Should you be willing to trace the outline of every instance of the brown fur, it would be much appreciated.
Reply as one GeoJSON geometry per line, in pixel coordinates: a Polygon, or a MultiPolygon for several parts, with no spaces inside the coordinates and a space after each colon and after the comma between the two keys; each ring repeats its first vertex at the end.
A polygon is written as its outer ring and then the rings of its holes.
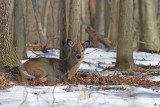
{"type": "Polygon", "coordinates": [[[64,80],[71,79],[71,78],[77,71],[79,67],[81,62],[84,58],[84,51],[89,45],[89,41],[84,42],[83,44],[79,43],[77,43],[74,45],[73,41],[69,40],[68,40],[71,44],[68,43],[68,44],[71,48],[70,49],[69,56],[65,59],[46,58],[43,57],[39,58],[35,58],[31,59],[24,63],[21,67],[21,77],[22,81],[29,79],[29,77],[26,73],[30,75],[35,77],[34,80],[39,81],[47,81],[51,83],[55,83],[57,78],[61,78],[64,80]],[[78,59],[77,56],[77,55],[79,55],[82,57],[78,59]],[[66,74],[65,76],[63,75],[66,73],[67,73],[68,71],[68,78],[66,74]],[[63,76],[65,77],[63,78],[62,78],[63,76]]]}

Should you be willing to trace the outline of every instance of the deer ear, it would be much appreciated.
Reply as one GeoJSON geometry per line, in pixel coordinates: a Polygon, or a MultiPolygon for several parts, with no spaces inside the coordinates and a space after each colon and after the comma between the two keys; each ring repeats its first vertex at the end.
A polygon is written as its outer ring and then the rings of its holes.
{"type": "Polygon", "coordinates": [[[69,47],[73,47],[74,46],[74,42],[70,39],[67,40],[67,44],[69,47]]]}
{"type": "Polygon", "coordinates": [[[85,48],[88,48],[90,45],[90,41],[88,40],[86,41],[81,45],[85,48]]]}

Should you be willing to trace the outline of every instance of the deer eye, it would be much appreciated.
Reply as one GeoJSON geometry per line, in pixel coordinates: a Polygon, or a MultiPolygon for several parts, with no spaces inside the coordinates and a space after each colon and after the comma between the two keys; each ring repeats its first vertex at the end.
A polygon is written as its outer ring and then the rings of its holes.
{"type": "Polygon", "coordinates": [[[81,52],[84,52],[84,50],[81,50],[81,52]]]}
{"type": "Polygon", "coordinates": [[[76,52],[76,50],[73,50],[73,52],[76,52]]]}

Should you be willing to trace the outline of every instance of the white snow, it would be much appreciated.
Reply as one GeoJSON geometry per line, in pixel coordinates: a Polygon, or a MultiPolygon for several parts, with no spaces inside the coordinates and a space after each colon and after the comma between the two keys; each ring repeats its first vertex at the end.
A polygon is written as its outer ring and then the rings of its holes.
{"type": "MultiPolygon", "coordinates": [[[[150,87],[149,89],[142,87],[129,86],[129,85],[125,86],[121,85],[113,85],[115,86],[109,85],[100,87],[98,86],[90,86],[81,85],[77,86],[71,86],[73,87],[65,86],[43,86],[45,87],[39,86],[30,87],[22,86],[14,86],[11,88],[3,90],[0,90],[0,107],[151,107],[160,106],[160,87],[150,87]],[[110,90],[102,90],[102,87],[112,87],[112,89],[110,90]],[[124,90],[118,90],[118,88],[113,88],[116,87],[122,87],[126,89],[124,90]],[[154,90],[152,89],[156,89],[156,91],[154,90]]],[[[116,61],[116,51],[114,50],[107,52],[106,53],[107,49],[102,49],[90,48],[85,51],[85,57],[84,61],[89,62],[91,62],[91,64],[82,63],[79,69],[81,71],[93,73],[97,70],[101,75],[114,75],[114,73],[120,74],[123,72],[117,71],[115,72],[103,71],[103,68],[111,66],[114,66],[116,61]]],[[[154,54],[143,52],[134,52],[134,60],[137,65],[142,65],[146,66],[155,65],[159,65],[160,59],[160,54],[154,54]]],[[[49,50],[49,53],[35,52],[28,51],[27,54],[30,58],[36,57],[36,54],[47,57],[59,58],[59,50],[53,49],[54,50],[49,50]]],[[[160,81],[160,76],[155,76],[148,78],[149,80],[154,81],[160,81]]],[[[159,68],[152,71],[156,72],[160,72],[159,68]]],[[[23,60],[22,63],[23,63],[27,60],[23,60]]]]}

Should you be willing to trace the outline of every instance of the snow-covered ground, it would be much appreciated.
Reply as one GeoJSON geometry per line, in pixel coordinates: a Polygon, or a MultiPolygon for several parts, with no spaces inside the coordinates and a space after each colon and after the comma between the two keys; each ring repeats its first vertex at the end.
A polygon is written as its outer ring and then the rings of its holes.
{"type": "MultiPolygon", "coordinates": [[[[0,90],[0,107],[52,107],[50,106],[57,107],[151,107],[160,106],[160,87],[150,87],[149,89],[141,87],[138,87],[126,85],[110,85],[104,86],[102,87],[113,88],[110,90],[103,90],[98,86],[90,86],[80,85],[78,86],[74,86],[70,87],[66,86],[49,86],[41,87],[43,86],[31,87],[19,86],[15,86],[11,88],[3,90],[0,90]],[[125,90],[121,90],[117,89],[122,86],[125,90]],[[155,89],[157,90],[152,90],[155,89]]],[[[84,61],[89,62],[91,62],[91,64],[82,63],[79,69],[81,71],[93,73],[97,71],[102,75],[113,75],[113,72],[105,71],[103,71],[103,68],[110,66],[114,66],[115,65],[116,57],[116,51],[114,50],[109,51],[111,52],[107,52],[106,53],[107,49],[100,49],[90,48],[85,51],[85,57],[84,61]]],[[[152,65],[159,65],[160,61],[160,55],[158,54],[154,54],[142,52],[134,52],[134,60],[137,65],[149,66],[152,65]]],[[[47,57],[51,57],[58,58],[59,56],[59,50],[52,49],[54,50],[49,50],[49,53],[35,52],[38,54],[47,57]]],[[[160,81],[160,76],[154,76],[150,78],[147,78],[152,81],[160,81]]],[[[27,52],[27,53],[29,57],[35,57],[36,55],[30,51],[27,52]]],[[[160,69],[155,69],[152,71],[156,72],[160,72],[160,69]]],[[[24,62],[26,61],[21,61],[24,62]]]]}

